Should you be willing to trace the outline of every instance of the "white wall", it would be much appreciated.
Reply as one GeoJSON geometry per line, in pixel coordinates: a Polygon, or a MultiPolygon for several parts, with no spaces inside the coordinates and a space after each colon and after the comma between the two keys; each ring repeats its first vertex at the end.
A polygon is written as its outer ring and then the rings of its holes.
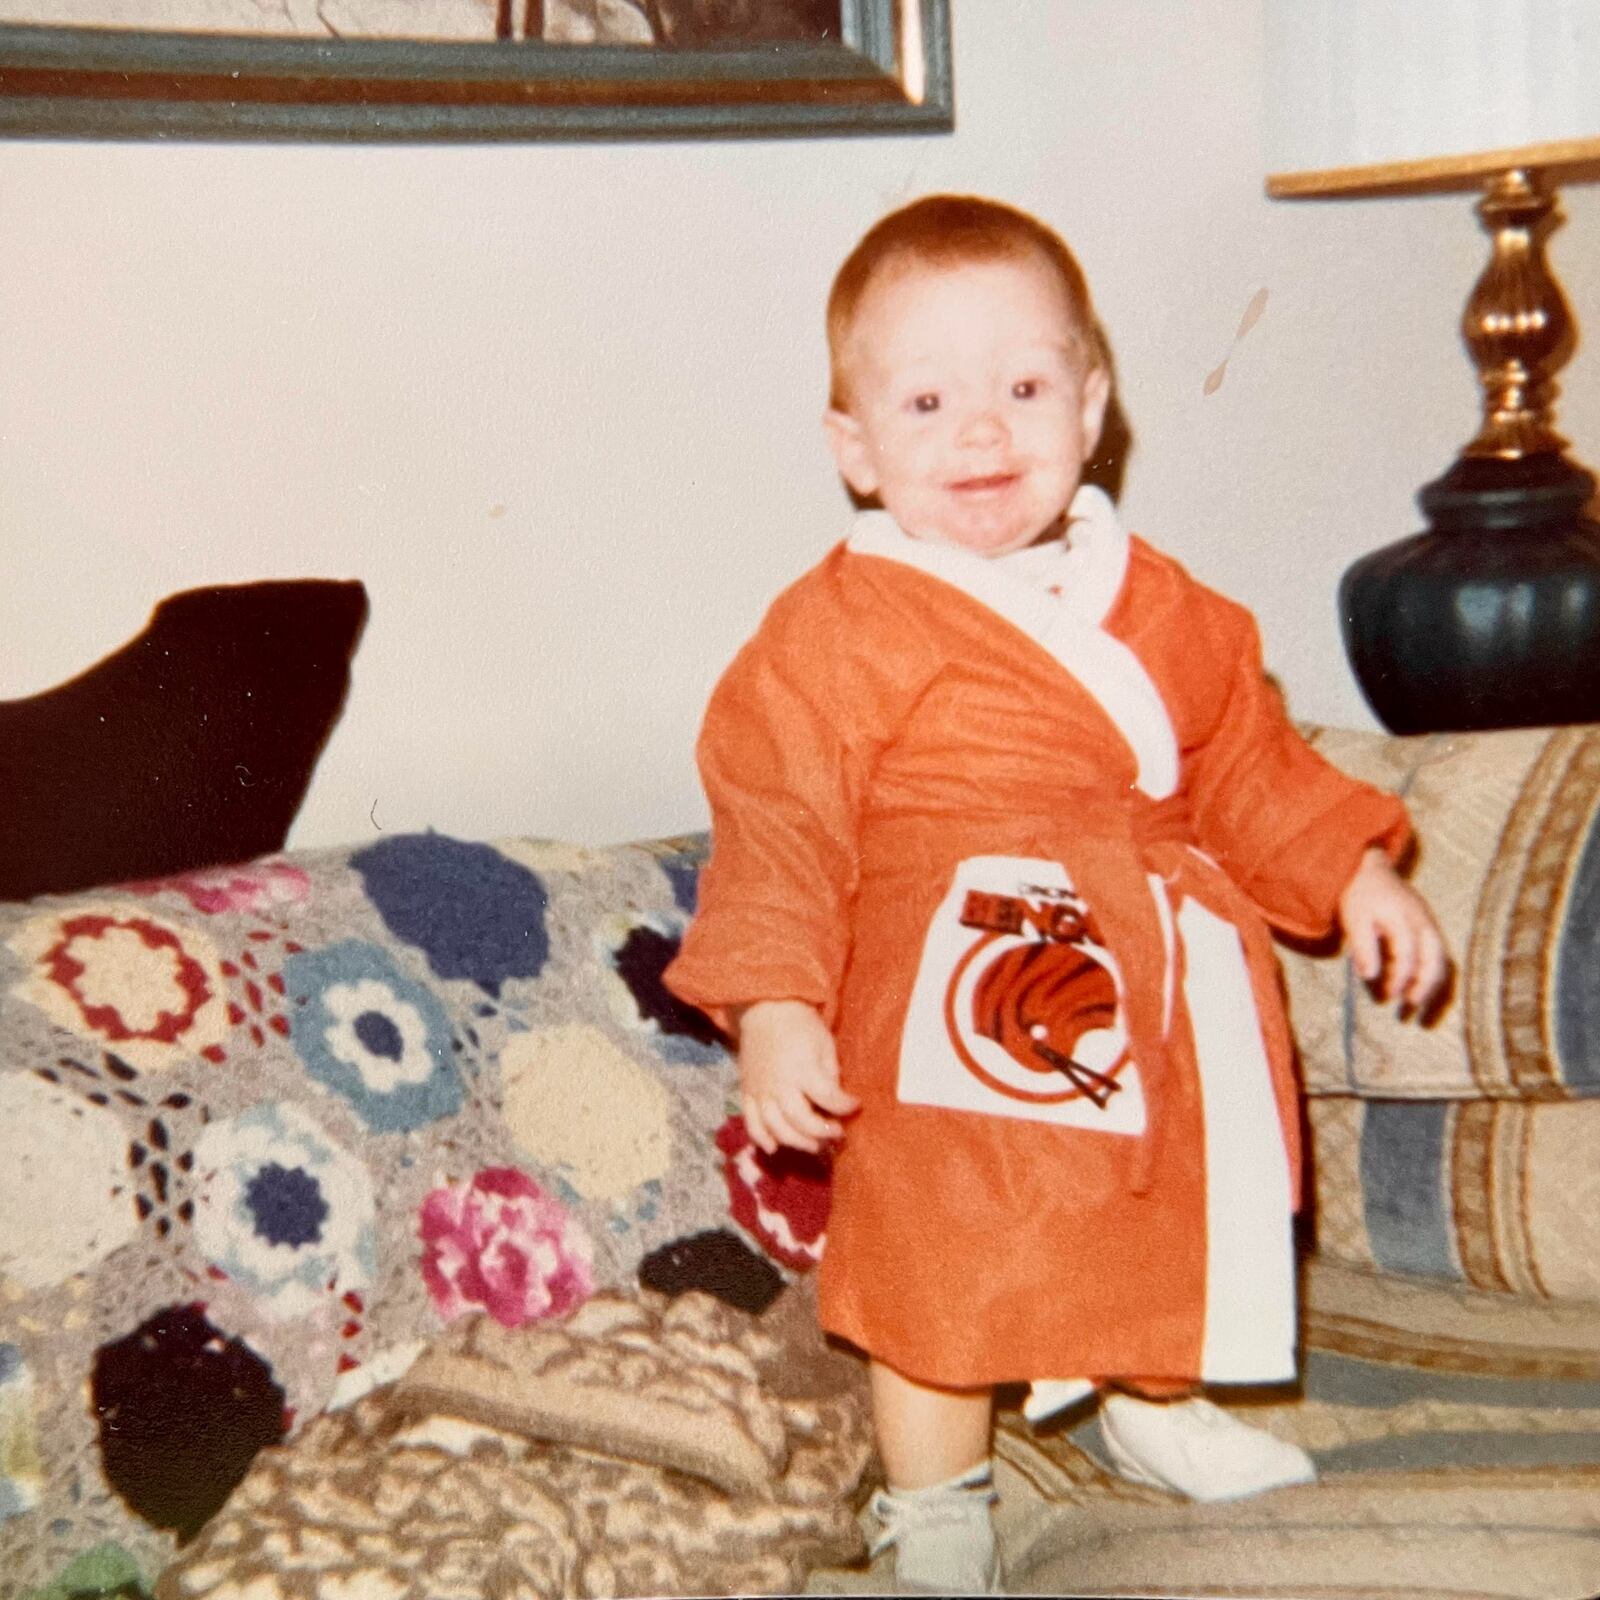
{"type": "MultiPolygon", "coordinates": [[[[131,636],[163,594],[206,582],[317,574],[363,578],[373,604],[348,706],[295,828],[294,843],[319,845],[430,825],[468,837],[524,832],[602,841],[700,825],[690,743],[710,683],[775,590],[839,534],[845,505],[820,443],[822,298],[836,261],[879,212],[922,191],[987,191],[1040,212],[1074,242],[1097,289],[1136,438],[1123,504],[1129,521],[1259,612],[1271,660],[1300,716],[1370,726],[1338,642],[1333,586],[1349,560],[1418,526],[1413,490],[1445,467],[1475,426],[1475,386],[1454,326],[1485,249],[1467,197],[1289,204],[1263,198],[1258,146],[1260,0],[962,0],[955,41],[958,130],[952,137],[668,145],[350,148],[0,143],[0,696],[43,689],[131,636]],[[1265,287],[1266,315],[1233,349],[1241,313],[1265,287]],[[1228,358],[1220,390],[1203,383],[1228,358]]],[[[1552,254],[1580,322],[1600,329],[1600,190],[1573,188],[1552,254]]],[[[1561,421],[1580,458],[1600,463],[1600,354],[1588,350],[1567,369],[1561,421]]]]}

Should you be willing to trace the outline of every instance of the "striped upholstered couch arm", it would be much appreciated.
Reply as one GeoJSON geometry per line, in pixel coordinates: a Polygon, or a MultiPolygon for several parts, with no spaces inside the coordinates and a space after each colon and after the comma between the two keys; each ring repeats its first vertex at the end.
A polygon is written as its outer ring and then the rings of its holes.
{"type": "Polygon", "coordinates": [[[1325,755],[1346,770],[1404,795],[1422,841],[1412,877],[1438,913],[1456,964],[1453,991],[1429,1027],[1401,1022],[1368,994],[1346,961],[1287,953],[1285,971],[1308,1097],[1317,1257],[1351,1268],[1550,1304],[1600,1300],[1600,998],[1600,727],[1403,738],[1319,729],[1310,735],[1325,755]]]}

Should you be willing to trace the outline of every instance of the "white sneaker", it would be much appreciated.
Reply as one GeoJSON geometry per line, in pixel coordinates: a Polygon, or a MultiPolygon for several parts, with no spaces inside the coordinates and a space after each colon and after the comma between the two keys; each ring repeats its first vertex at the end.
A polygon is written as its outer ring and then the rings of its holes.
{"type": "Polygon", "coordinates": [[[1036,1427],[1080,1401],[1094,1394],[1097,1386],[1089,1379],[1037,1379],[1032,1381],[1022,1408],[1023,1418],[1036,1427]]]}
{"type": "Polygon", "coordinates": [[[1157,1404],[1118,1392],[1105,1397],[1100,1413],[1100,1432],[1115,1470],[1130,1481],[1175,1491],[1196,1501],[1211,1502],[1242,1498],[1276,1488],[1315,1481],[1316,1471],[1311,1457],[1301,1448],[1242,1422],[1202,1397],[1157,1404]]]}
{"type": "Polygon", "coordinates": [[[892,1545],[895,1550],[895,1584],[897,1592],[949,1593],[970,1595],[1003,1593],[991,1508],[996,1496],[986,1467],[953,1482],[913,1491],[883,1490],[874,1495],[869,1506],[881,1529],[869,1548],[874,1559],[892,1545]]]}

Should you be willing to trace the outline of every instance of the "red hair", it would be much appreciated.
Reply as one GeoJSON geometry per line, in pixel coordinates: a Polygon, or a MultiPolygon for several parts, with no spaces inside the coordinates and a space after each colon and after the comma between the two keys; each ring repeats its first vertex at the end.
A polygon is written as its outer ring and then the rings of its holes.
{"type": "Polygon", "coordinates": [[[848,391],[844,381],[845,351],[861,302],[872,283],[889,272],[917,268],[948,269],[971,264],[1024,260],[1042,261],[1058,278],[1089,369],[1110,370],[1109,355],[1081,267],[1061,236],[1027,212],[977,196],[937,195],[920,199],[884,217],[869,230],[840,267],[829,294],[826,323],[830,357],[830,404],[844,409],[848,391]]]}

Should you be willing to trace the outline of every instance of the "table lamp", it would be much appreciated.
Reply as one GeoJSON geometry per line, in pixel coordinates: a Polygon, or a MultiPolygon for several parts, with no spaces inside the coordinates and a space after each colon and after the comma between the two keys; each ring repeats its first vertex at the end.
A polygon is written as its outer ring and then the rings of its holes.
{"type": "Polygon", "coordinates": [[[1408,733],[1600,721],[1600,526],[1588,514],[1596,479],[1566,456],[1566,442],[1554,429],[1555,376],[1577,343],[1571,315],[1544,257],[1544,241],[1558,223],[1553,180],[1600,175],[1600,0],[1266,0],[1268,194],[1277,197],[1400,194],[1482,185],[1477,211],[1491,242],[1489,263],[1467,300],[1461,328],[1483,389],[1483,424],[1449,469],[1417,494],[1429,529],[1361,558],[1343,575],[1338,596],[1345,646],[1367,702],[1391,732],[1408,733]]]}

